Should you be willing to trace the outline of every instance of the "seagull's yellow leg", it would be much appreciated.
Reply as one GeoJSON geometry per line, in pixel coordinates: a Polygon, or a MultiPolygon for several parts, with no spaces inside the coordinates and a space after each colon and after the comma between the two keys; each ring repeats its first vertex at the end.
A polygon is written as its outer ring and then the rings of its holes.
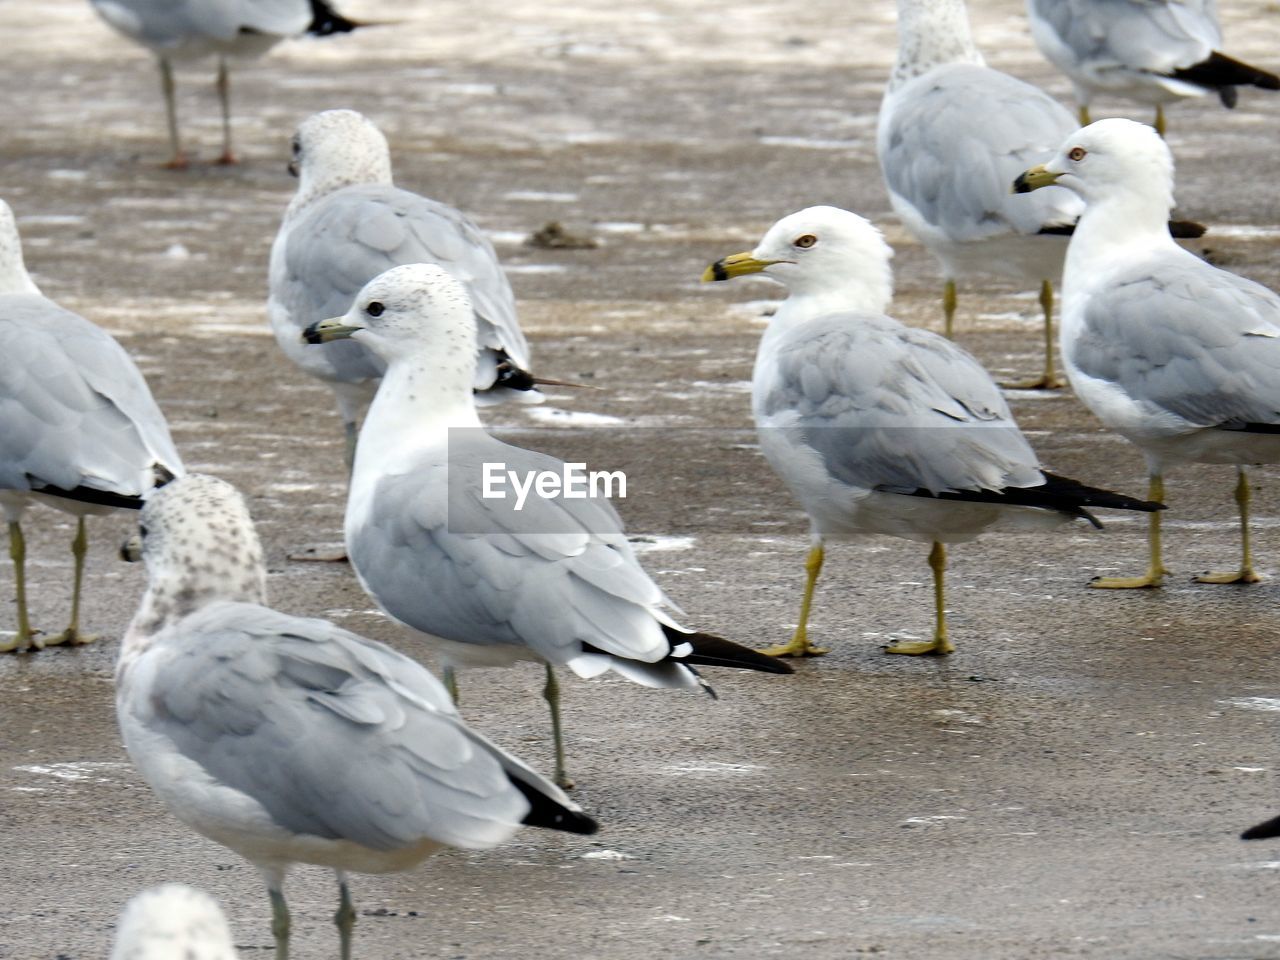
{"type": "Polygon", "coordinates": [[[269,888],[269,894],[272,907],[272,932],[275,943],[275,960],[288,960],[289,952],[289,941],[291,924],[289,911],[283,895],[282,891],[274,888],[269,888]]]}
{"type": "Polygon", "coordinates": [[[544,697],[550,708],[554,745],[555,758],[554,783],[565,791],[575,788],[573,781],[567,776],[561,722],[559,685],[551,665],[548,662],[545,666],[546,674],[546,682],[544,688],[544,697]]]}
{"type": "Polygon", "coordinates": [[[45,641],[46,647],[64,644],[75,645],[88,644],[97,639],[96,635],[81,633],[79,629],[79,618],[84,566],[87,549],[86,527],[84,518],[78,518],[77,531],[72,543],[72,549],[74,561],[74,573],[71,618],[67,630],[45,641]]]}
{"type": "Polygon", "coordinates": [[[447,690],[454,705],[458,707],[459,701],[459,694],[456,671],[452,665],[445,665],[443,669],[443,683],[447,690]]]}
{"type": "Polygon", "coordinates": [[[1085,126],[1089,125],[1091,121],[1088,105],[1080,105],[1078,109],[1079,122],[1081,126],[1085,126]]]}
{"type": "Polygon", "coordinates": [[[891,654],[922,655],[926,654],[943,655],[953,653],[955,648],[948,638],[945,617],[945,594],[944,581],[946,561],[946,550],[942,543],[935,541],[929,554],[928,561],[933,572],[935,601],[935,627],[933,639],[929,641],[905,641],[885,646],[884,651],[891,654]]]}
{"type": "Polygon", "coordinates": [[[25,573],[25,540],[19,522],[9,521],[8,526],[10,545],[10,557],[14,568],[15,592],[18,625],[16,635],[11,639],[0,640],[0,652],[23,651],[32,648],[39,649],[42,645],[38,637],[39,631],[32,628],[30,623],[26,596],[25,573]]]}
{"type": "Polygon", "coordinates": [[[334,916],[334,921],[338,928],[340,936],[340,954],[341,960],[351,960],[351,953],[352,935],[356,919],[356,914],[350,897],[348,885],[343,872],[339,871],[340,905],[334,916]]]}
{"type": "Polygon", "coordinates": [[[1166,132],[1166,124],[1162,105],[1157,105],[1156,110],[1154,126],[1160,136],[1164,139],[1166,132]]]}
{"type": "Polygon", "coordinates": [[[802,602],[799,622],[791,639],[788,643],[767,648],[759,651],[767,655],[778,657],[784,656],[799,657],[824,655],[829,650],[814,646],[807,640],[807,625],[815,586],[824,562],[824,546],[820,539],[811,549],[807,557],[805,565],[807,576],[802,602]]]}
{"type": "Polygon", "coordinates": [[[1004,387],[1014,389],[1058,389],[1066,386],[1066,380],[1056,371],[1055,356],[1055,340],[1053,320],[1054,294],[1051,281],[1043,279],[1039,300],[1042,310],[1044,322],[1045,360],[1042,374],[1039,378],[1000,384],[1004,387]]]}
{"type": "Polygon", "coordinates": [[[160,58],[158,62],[161,75],[162,90],[165,100],[168,129],[172,154],[171,159],[163,166],[168,169],[183,170],[188,167],[188,160],[180,145],[175,98],[175,89],[171,64],[165,58],[160,58]]]}
{"type": "MultiPolygon", "coordinates": [[[[1095,577],[1090,581],[1089,586],[1100,589],[1121,589],[1152,588],[1161,587],[1164,574],[1168,573],[1162,562],[1161,539],[1161,511],[1150,513],[1149,522],[1149,564],[1145,575],[1134,577],[1095,577]]],[[[1154,473],[1150,476],[1148,500],[1163,502],[1164,496],[1163,478],[1161,474],[1154,473]]]]}
{"type": "Polygon", "coordinates": [[[1207,573],[1195,578],[1195,582],[1211,584],[1245,584],[1262,582],[1263,578],[1255,569],[1252,562],[1249,526],[1249,506],[1251,499],[1251,491],[1246,469],[1243,465],[1238,472],[1238,481],[1235,491],[1235,497],[1239,510],[1241,530],[1242,558],[1241,568],[1237,571],[1207,573]]]}
{"type": "Polygon", "coordinates": [[[957,307],[957,294],[955,280],[948,278],[945,283],[943,300],[944,312],[944,334],[949,339],[953,339],[953,332],[954,318],[957,307]]]}

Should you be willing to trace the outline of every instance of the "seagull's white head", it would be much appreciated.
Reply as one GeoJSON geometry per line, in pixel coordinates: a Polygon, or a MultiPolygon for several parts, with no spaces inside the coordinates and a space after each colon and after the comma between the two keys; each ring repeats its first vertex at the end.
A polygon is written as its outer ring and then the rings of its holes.
{"type": "Polygon", "coordinates": [[[304,202],[353,184],[392,184],[392,176],[389,149],[386,139],[376,125],[356,111],[342,109],[324,111],[310,116],[299,125],[291,143],[290,172],[299,178],[298,199],[304,202]]]}
{"type": "Polygon", "coordinates": [[[710,266],[702,277],[704,281],[721,280],[752,273],[762,273],[783,283],[795,295],[820,297],[829,308],[881,313],[886,311],[892,296],[892,275],[889,262],[893,254],[879,230],[861,216],[833,206],[814,206],[786,216],[773,225],[753,251],[727,257],[710,266]]]}
{"type": "Polygon", "coordinates": [[[26,270],[16,220],[8,204],[0,199],[0,294],[39,294],[39,290],[26,270]]]}
{"type": "Polygon", "coordinates": [[[134,622],[148,633],[218,600],[266,603],[266,576],[262,549],[244,499],[231,484],[211,476],[188,473],[151,492],[142,510],[138,532],[121,549],[125,560],[145,560],[149,587],[134,622]]]}
{"type": "Polygon", "coordinates": [[[236,960],[237,956],[228,922],[218,903],[208,894],[183,884],[171,883],[144,890],[129,901],[119,919],[114,947],[109,960],[151,960],[163,957],[183,957],[192,960],[236,960]]]}
{"type": "Polygon", "coordinates": [[[1173,205],[1174,162],[1167,144],[1152,127],[1123,118],[1110,118],[1095,122],[1072,133],[1051,160],[1020,175],[1014,183],[1015,192],[1025,192],[1052,184],[1063,186],[1078,194],[1091,206],[1118,198],[1158,211],[1163,220],[1173,205]]]}
{"type": "Polygon", "coordinates": [[[356,297],[346,316],[313,323],[303,334],[308,343],[321,343],[350,338],[363,344],[391,365],[430,354],[432,370],[439,376],[456,373],[464,379],[468,395],[477,360],[476,325],[472,304],[464,284],[438,265],[421,263],[397,266],[370,280],[356,297]]]}

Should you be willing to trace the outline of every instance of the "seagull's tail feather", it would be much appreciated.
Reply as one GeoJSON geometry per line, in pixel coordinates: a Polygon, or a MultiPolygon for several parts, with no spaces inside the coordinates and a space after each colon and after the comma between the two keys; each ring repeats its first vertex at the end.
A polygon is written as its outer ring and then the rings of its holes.
{"type": "Polygon", "coordinates": [[[686,644],[692,647],[691,652],[680,658],[680,662],[708,666],[727,667],[782,674],[794,673],[794,669],[786,662],[717,636],[698,632],[686,633],[664,624],[662,629],[673,647],[686,644]]]}
{"type": "Polygon", "coordinates": [[[518,771],[508,770],[508,779],[523,794],[530,804],[530,809],[521,822],[526,825],[585,835],[597,833],[599,823],[563,796],[559,790],[554,790],[558,797],[546,791],[550,785],[543,782],[532,782],[521,777],[518,771]]]}
{"type": "Polygon", "coordinates": [[[1215,90],[1223,104],[1229,108],[1234,107],[1236,102],[1236,86],[1245,85],[1271,90],[1280,90],[1280,77],[1215,51],[1206,59],[1191,66],[1173,71],[1170,76],[1174,79],[1215,90]]]}
{"type": "Polygon", "coordinates": [[[1244,831],[1241,835],[1241,839],[1246,840],[1268,839],[1280,836],[1280,815],[1269,820],[1254,826],[1244,831]]]}

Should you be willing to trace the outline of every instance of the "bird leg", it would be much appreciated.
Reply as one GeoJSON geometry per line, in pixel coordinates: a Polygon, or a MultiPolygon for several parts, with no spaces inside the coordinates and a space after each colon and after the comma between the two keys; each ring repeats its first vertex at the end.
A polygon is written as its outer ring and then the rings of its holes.
{"type": "Polygon", "coordinates": [[[81,645],[91,643],[97,639],[96,635],[81,633],[79,629],[79,617],[85,559],[87,551],[87,540],[85,519],[81,516],[77,523],[77,531],[72,543],[72,550],[74,561],[74,573],[71,615],[68,627],[61,633],[43,642],[45,646],[66,645],[81,645]]]}
{"type": "Polygon", "coordinates": [[[221,104],[223,127],[223,152],[216,162],[220,165],[233,165],[239,162],[232,150],[230,107],[229,72],[226,57],[219,57],[218,64],[218,71],[216,85],[221,104]]]}
{"type": "Polygon", "coordinates": [[[1042,310],[1044,322],[1045,357],[1042,375],[1037,378],[1000,384],[1009,389],[1058,389],[1066,386],[1066,380],[1056,371],[1055,358],[1055,340],[1053,320],[1054,292],[1051,281],[1043,279],[1039,299],[1042,310]]]}
{"type": "Polygon", "coordinates": [[[1087,104],[1081,104],[1078,109],[1078,114],[1080,125],[1085,126],[1089,125],[1091,121],[1089,109],[1087,104]]]}
{"type": "Polygon", "coordinates": [[[338,875],[340,894],[340,902],[338,910],[334,913],[334,921],[338,928],[340,936],[340,954],[341,960],[351,960],[351,953],[352,935],[356,919],[356,914],[350,897],[348,885],[343,871],[335,871],[338,875]]]}
{"type": "Polygon", "coordinates": [[[25,540],[19,523],[11,520],[8,524],[10,547],[10,557],[14,566],[15,592],[18,626],[16,634],[12,639],[0,640],[0,652],[19,652],[29,649],[40,649],[43,645],[38,638],[39,631],[32,628],[29,619],[26,594],[25,573],[25,540]]]}
{"type": "Polygon", "coordinates": [[[1195,582],[1209,584],[1258,583],[1264,579],[1255,569],[1252,560],[1249,527],[1249,507],[1251,499],[1251,491],[1246,469],[1242,465],[1238,471],[1238,480],[1235,491],[1235,499],[1239,509],[1241,529],[1242,561],[1240,571],[1212,572],[1194,578],[1195,582]]]}
{"type": "Polygon", "coordinates": [[[565,757],[560,710],[560,695],[558,682],[550,663],[545,663],[546,679],[543,695],[550,708],[554,745],[555,759],[554,782],[564,790],[571,790],[574,786],[573,781],[568,778],[565,766],[565,757]]]}
{"type": "Polygon", "coordinates": [[[904,641],[884,647],[886,653],[895,654],[918,655],[928,654],[943,655],[953,653],[955,648],[948,638],[945,617],[945,595],[944,580],[946,561],[946,551],[942,542],[934,541],[927,560],[933,572],[935,601],[935,627],[933,639],[929,641],[904,641]]]}
{"type": "Polygon", "coordinates": [[[810,550],[805,563],[807,578],[802,600],[799,622],[791,640],[786,644],[765,648],[759,652],[776,657],[787,656],[796,657],[825,655],[829,650],[811,645],[807,638],[807,625],[815,586],[824,561],[824,546],[820,539],[810,550]]]}
{"type": "Polygon", "coordinates": [[[171,159],[163,166],[167,169],[184,170],[190,165],[180,145],[175,98],[175,90],[172,67],[168,60],[160,58],[158,62],[161,74],[162,91],[165,99],[167,120],[172,154],[171,159]]]}
{"type": "MultiPolygon", "coordinates": [[[[1149,515],[1149,562],[1147,571],[1144,575],[1133,577],[1095,577],[1090,581],[1089,586],[1100,589],[1119,589],[1156,588],[1162,585],[1163,576],[1169,572],[1162,564],[1161,537],[1161,511],[1155,511],[1149,515]]],[[[1163,502],[1164,496],[1163,478],[1161,474],[1155,473],[1150,475],[1148,500],[1163,502]]]]}
{"type": "Polygon", "coordinates": [[[1157,104],[1156,109],[1154,126],[1161,138],[1164,138],[1166,133],[1166,124],[1162,105],[1157,104]]]}
{"type": "Polygon", "coordinates": [[[358,439],[358,425],[354,419],[344,422],[345,445],[344,460],[347,468],[348,476],[352,475],[358,439]]]}
{"type": "Polygon", "coordinates": [[[949,277],[945,282],[943,299],[944,315],[944,334],[949,339],[953,339],[953,332],[954,318],[957,307],[957,294],[955,280],[949,277]]]}
{"type": "Polygon", "coordinates": [[[281,889],[271,886],[269,892],[272,908],[272,932],[275,942],[275,960],[288,960],[289,950],[290,924],[290,914],[281,889]]]}
{"type": "Polygon", "coordinates": [[[443,676],[443,683],[447,690],[455,707],[460,703],[456,670],[451,664],[446,664],[443,668],[442,672],[443,676]]]}

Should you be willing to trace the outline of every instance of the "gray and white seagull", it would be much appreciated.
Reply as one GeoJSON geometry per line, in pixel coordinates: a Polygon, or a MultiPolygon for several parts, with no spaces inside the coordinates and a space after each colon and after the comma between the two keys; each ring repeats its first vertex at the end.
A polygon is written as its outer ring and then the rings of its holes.
{"type": "Polygon", "coordinates": [[[287,869],[296,862],[331,867],[339,884],[338,926],[343,960],[349,960],[355,916],[346,874],[405,871],[445,846],[480,850],[501,844],[524,824],[589,835],[597,825],[552,784],[465,724],[439,681],[414,660],[324,620],[290,616],[267,607],[262,550],[243,499],[229,483],[195,473],[174,481],[148,498],[137,535],[124,548],[126,559],[145,559],[149,585],[122,643],[116,671],[118,721],[132,762],[177,819],[255,864],[266,882],[271,901],[277,960],[288,957],[290,918],[283,891],[287,869]]]}
{"type": "Polygon", "coordinates": [[[305,334],[310,342],[355,339],[388,364],[360,436],[345,517],[346,550],[364,588],[389,616],[427,635],[449,671],[455,666],[505,666],[521,660],[543,661],[555,742],[557,782],[567,786],[555,666],[587,678],[612,670],[644,686],[709,690],[692,668],[698,663],[790,674],[791,667],[732,642],[683,627],[674,618],[674,607],[638,562],[608,497],[531,496],[522,504],[512,496],[488,497],[484,479],[489,464],[523,478],[545,475],[565,476],[566,464],[556,458],[503,443],[482,429],[472,395],[476,368],[475,313],[465,287],[440,265],[414,264],[393,268],[365,285],[344,317],[315,323],[305,334]]]}
{"type": "Polygon", "coordinates": [[[0,396],[0,505],[8,524],[9,554],[14,566],[17,619],[16,634],[0,640],[0,652],[89,642],[95,638],[80,629],[80,601],[87,542],[85,518],[119,509],[140,509],[143,497],[153,486],[184,471],[164,418],[132,358],[107,332],[42,295],[26,270],[14,217],[8,205],[0,201],[0,396]],[[58,635],[42,635],[29,621],[25,572],[26,550],[21,521],[27,506],[39,501],[77,517],[73,542],[74,580],[69,625],[58,635]]]}
{"type": "Polygon", "coordinates": [[[332,342],[320,348],[304,346],[299,334],[310,324],[345,313],[364,284],[392,267],[407,263],[437,263],[465,284],[475,310],[477,362],[473,385],[483,403],[506,399],[535,404],[543,399],[530,373],[529,347],[519,325],[513,292],[492,245],[475,224],[455,208],[393,185],[388,143],[379,129],[363,115],[351,110],[327,110],[301,122],[292,140],[291,171],[299,178],[298,189],[285,214],[271,252],[268,313],[280,349],[301,369],[327,383],[334,392],[345,431],[348,469],[352,463],[359,421],[385,369],[385,362],[359,342],[332,342]]]}

